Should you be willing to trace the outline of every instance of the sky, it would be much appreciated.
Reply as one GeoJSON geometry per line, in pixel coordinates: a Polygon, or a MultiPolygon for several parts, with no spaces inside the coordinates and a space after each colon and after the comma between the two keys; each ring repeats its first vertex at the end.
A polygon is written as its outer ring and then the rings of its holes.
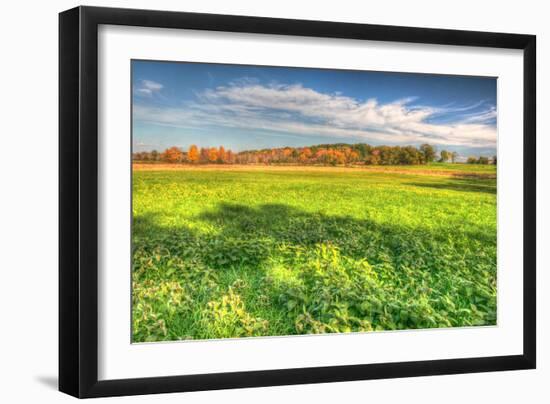
{"type": "Polygon", "coordinates": [[[497,120],[496,97],[496,78],[323,69],[132,60],[132,139],[134,151],[163,150],[174,145],[186,150],[192,144],[202,147],[217,147],[221,145],[234,151],[290,146],[299,147],[330,143],[368,143],[372,145],[418,145],[429,142],[439,150],[457,151],[460,156],[480,155],[491,156],[496,154],[497,120]]]}

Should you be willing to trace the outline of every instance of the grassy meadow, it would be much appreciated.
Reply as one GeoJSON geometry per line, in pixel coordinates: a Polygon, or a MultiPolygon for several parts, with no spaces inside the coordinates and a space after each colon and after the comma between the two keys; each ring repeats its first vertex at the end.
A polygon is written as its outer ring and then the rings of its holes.
{"type": "Polygon", "coordinates": [[[167,166],[150,164],[133,166],[133,342],[344,332],[492,325],[496,322],[496,167],[491,165],[441,164],[414,166],[360,168],[265,166],[167,166]]]}

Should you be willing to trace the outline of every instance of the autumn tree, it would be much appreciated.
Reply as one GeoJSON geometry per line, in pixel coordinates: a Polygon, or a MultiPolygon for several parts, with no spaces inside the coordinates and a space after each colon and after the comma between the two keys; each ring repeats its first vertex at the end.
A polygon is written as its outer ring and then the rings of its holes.
{"type": "Polygon", "coordinates": [[[191,145],[189,148],[187,157],[190,163],[198,163],[200,158],[199,151],[196,145],[191,145]]]}
{"type": "Polygon", "coordinates": [[[345,147],[342,149],[345,159],[344,164],[350,164],[356,162],[359,158],[359,153],[351,148],[349,147],[345,147]]]}
{"type": "Polygon", "coordinates": [[[209,163],[215,163],[218,159],[218,150],[214,147],[213,147],[209,149],[208,150],[207,158],[209,163]]]}
{"type": "Polygon", "coordinates": [[[380,151],[379,149],[375,149],[373,150],[372,150],[368,163],[374,165],[379,165],[381,160],[380,155],[380,151]]]}
{"type": "Polygon", "coordinates": [[[209,149],[207,148],[201,147],[200,150],[200,156],[199,161],[202,163],[208,163],[209,161],[209,149]]]}
{"type": "Polygon", "coordinates": [[[346,162],[346,154],[343,152],[338,150],[334,150],[333,153],[335,164],[345,164],[346,162]]]}
{"type": "Polygon", "coordinates": [[[312,156],[313,155],[311,149],[307,147],[306,147],[302,149],[299,155],[299,161],[302,163],[307,163],[312,156]]]}
{"type": "Polygon", "coordinates": [[[227,153],[224,147],[222,146],[220,146],[218,151],[217,160],[220,163],[226,163],[227,161],[227,153]]]}
{"type": "MultiPolygon", "coordinates": [[[[323,144],[297,148],[293,147],[271,148],[256,150],[247,150],[235,153],[223,146],[204,148],[199,148],[195,145],[191,145],[186,153],[177,147],[168,148],[160,155],[154,151],[135,152],[132,156],[134,161],[155,161],[159,159],[170,163],[182,162],[195,163],[242,164],[314,164],[337,165],[357,164],[388,165],[405,165],[424,164],[435,160],[436,152],[435,147],[425,144],[419,147],[411,146],[391,146],[385,145],[373,146],[366,144],[355,144],[338,143],[334,144],[323,144]]],[[[440,161],[456,161],[458,154],[443,150],[439,153],[440,161]]],[[[486,164],[484,159],[473,157],[471,162],[486,164]]],[[[493,159],[487,160],[492,163],[493,159]]]]}
{"type": "Polygon", "coordinates": [[[177,163],[182,161],[183,157],[183,153],[181,149],[175,146],[174,146],[165,150],[163,154],[162,155],[162,160],[167,162],[170,163],[177,163]]]}
{"type": "Polygon", "coordinates": [[[282,150],[282,154],[281,159],[283,162],[289,162],[293,152],[293,149],[289,147],[287,147],[282,150]]]}

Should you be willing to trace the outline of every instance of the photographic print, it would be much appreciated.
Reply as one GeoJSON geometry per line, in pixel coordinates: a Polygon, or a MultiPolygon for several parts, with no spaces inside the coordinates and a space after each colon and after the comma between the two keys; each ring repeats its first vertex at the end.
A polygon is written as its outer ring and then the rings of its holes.
{"type": "Polygon", "coordinates": [[[132,60],[132,343],[146,342],[465,327],[497,325],[497,78],[491,77],[160,61],[132,60]]]}

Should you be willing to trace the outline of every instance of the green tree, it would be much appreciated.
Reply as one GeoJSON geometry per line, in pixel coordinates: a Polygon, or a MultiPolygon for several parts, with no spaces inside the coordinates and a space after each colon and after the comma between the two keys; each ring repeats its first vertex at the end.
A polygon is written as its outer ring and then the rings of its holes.
{"type": "Polygon", "coordinates": [[[486,165],[489,164],[489,159],[487,158],[488,157],[480,156],[478,162],[478,164],[482,164],[486,165]]]}
{"type": "Polygon", "coordinates": [[[422,144],[420,147],[420,151],[421,151],[424,157],[424,161],[427,163],[430,163],[434,161],[436,154],[436,150],[432,145],[426,144],[422,144]]]}

